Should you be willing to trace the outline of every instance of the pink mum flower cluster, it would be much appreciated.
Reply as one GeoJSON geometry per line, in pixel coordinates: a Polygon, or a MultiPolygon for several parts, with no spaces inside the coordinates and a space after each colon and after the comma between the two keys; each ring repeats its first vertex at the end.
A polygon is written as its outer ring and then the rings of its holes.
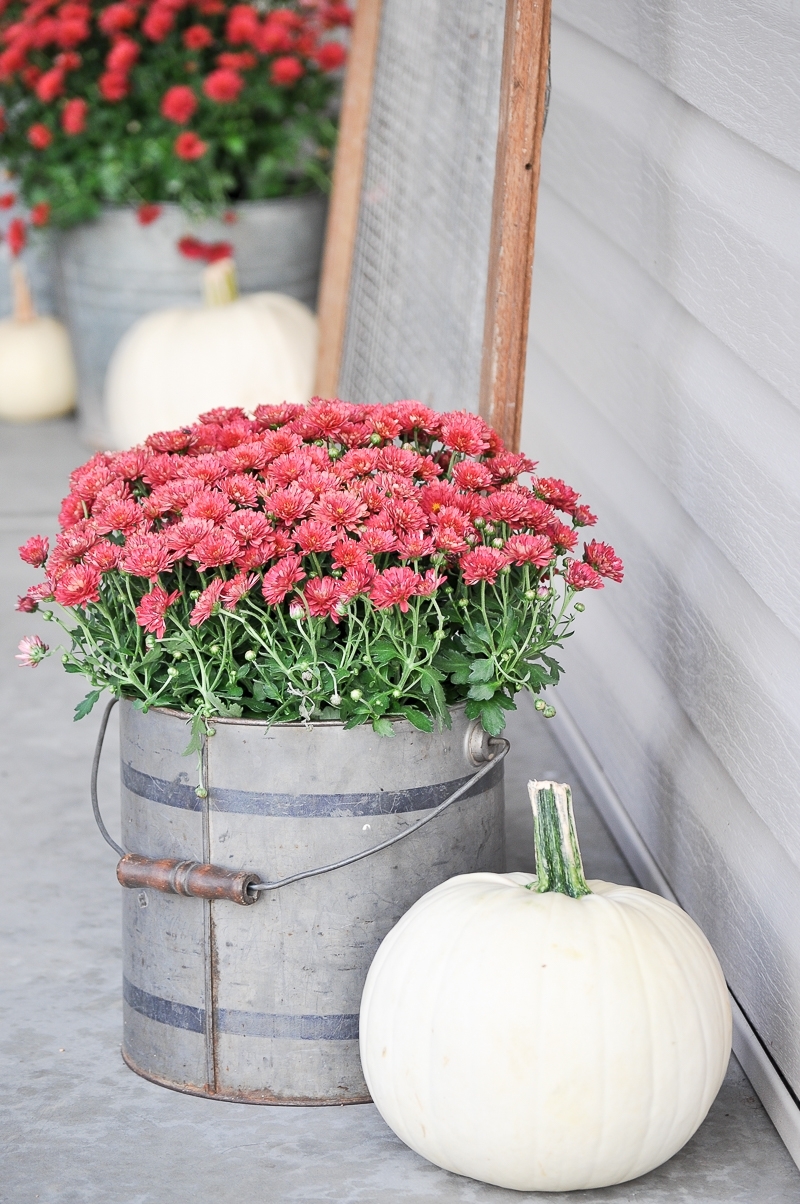
{"type": "Polygon", "coordinates": [[[150,586],[136,607],[137,623],[161,639],[169,609],[181,595],[181,588],[166,589],[160,578],[182,568],[196,571],[203,584],[191,610],[190,625],[200,626],[222,607],[232,609],[257,589],[269,607],[291,602],[305,615],[338,621],[355,597],[368,598],[377,610],[395,607],[406,613],[413,598],[434,596],[449,580],[460,578],[465,586],[493,585],[506,567],[529,565],[540,577],[559,571],[574,590],[602,588],[604,577],[621,581],[623,566],[611,547],[595,541],[584,545],[582,561],[568,556],[578,545],[578,528],[595,523],[595,517],[563,481],[533,476],[528,486],[519,479],[536,468],[525,456],[507,452],[484,420],[465,412],[439,414],[412,400],[385,406],[366,406],[316,399],[308,406],[259,407],[251,418],[239,409],[212,410],[191,427],[152,435],[143,446],[117,454],[99,453],[71,475],[71,490],[60,511],[61,532],[50,555],[45,540],[36,535],[19,550],[29,564],[46,566],[46,582],[29,590],[19,607],[27,611],[47,597],[74,609],[98,602],[106,574],[124,574],[150,586]]]}

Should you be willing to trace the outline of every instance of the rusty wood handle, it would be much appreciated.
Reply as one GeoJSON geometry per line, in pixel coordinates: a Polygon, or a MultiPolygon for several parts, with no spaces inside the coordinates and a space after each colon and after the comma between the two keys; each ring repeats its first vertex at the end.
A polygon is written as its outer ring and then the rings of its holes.
{"type": "Polygon", "coordinates": [[[228,900],[241,905],[252,905],[258,896],[249,889],[260,882],[259,875],[250,872],[230,870],[209,864],[171,859],[153,859],[129,853],[123,856],[117,867],[117,878],[121,885],[130,888],[149,888],[178,895],[213,900],[228,900]]]}

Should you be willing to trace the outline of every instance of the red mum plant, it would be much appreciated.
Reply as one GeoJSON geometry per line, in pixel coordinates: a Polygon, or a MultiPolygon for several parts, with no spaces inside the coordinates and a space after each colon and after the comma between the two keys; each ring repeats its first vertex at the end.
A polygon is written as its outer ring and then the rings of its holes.
{"type": "MultiPolygon", "coordinates": [[[[593,539],[577,554],[578,530],[596,521],[575,491],[559,480],[536,476],[534,462],[505,450],[493,430],[471,413],[438,414],[415,401],[368,407],[315,398],[308,406],[261,406],[251,416],[236,408],[207,412],[192,426],[153,435],[142,446],[120,453],[98,453],[72,474],[54,547],[35,535],[19,548],[22,559],[45,574],[17,603],[17,609],[60,621],[72,639],[65,666],[88,677],[93,688],[77,712],[85,715],[104,688],[138,701],[143,708],[164,704],[202,717],[251,715],[291,721],[336,718],[390,735],[392,717],[405,717],[424,731],[449,720],[449,707],[461,703],[495,735],[520,689],[536,693],[558,681],[560,668],[549,652],[561,645],[583,603],[580,595],[622,578],[622,564],[611,546],[593,539]]],[[[49,651],[38,637],[27,637],[18,660],[34,667],[49,651]]],[[[248,23],[237,5],[235,35],[243,38],[248,23]]],[[[536,707],[549,716],[554,710],[540,698],[536,707]]]]}
{"type": "Polygon", "coordinates": [[[227,0],[150,0],[146,3],[91,3],[86,0],[0,0],[0,131],[3,163],[19,178],[19,188],[26,205],[49,204],[55,225],[65,226],[94,217],[103,203],[159,204],[178,200],[189,211],[223,212],[233,199],[254,199],[328,189],[335,133],[336,99],[347,54],[342,31],[351,23],[351,8],[323,0],[265,0],[234,4],[227,0]],[[114,173],[97,171],[109,145],[115,147],[114,173]]]}

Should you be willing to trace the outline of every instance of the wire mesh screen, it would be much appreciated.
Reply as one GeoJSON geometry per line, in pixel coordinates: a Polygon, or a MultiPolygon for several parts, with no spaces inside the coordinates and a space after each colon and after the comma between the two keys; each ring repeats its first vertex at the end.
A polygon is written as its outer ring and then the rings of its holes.
{"type": "Polygon", "coordinates": [[[477,408],[497,137],[505,0],[384,0],[339,387],[340,396],[358,402],[384,402],[412,396],[437,408],[477,408]]]}

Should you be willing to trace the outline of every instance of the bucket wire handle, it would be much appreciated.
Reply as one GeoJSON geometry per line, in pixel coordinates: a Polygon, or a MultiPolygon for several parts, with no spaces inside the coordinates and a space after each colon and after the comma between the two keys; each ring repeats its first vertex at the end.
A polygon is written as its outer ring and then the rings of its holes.
{"type": "Polygon", "coordinates": [[[99,830],[105,841],[117,852],[120,857],[125,857],[125,850],[112,838],[105,825],[100,812],[97,788],[97,782],[101,755],[106,731],[112,710],[117,702],[117,698],[112,698],[107,705],[100,724],[93,760],[90,780],[91,798],[94,816],[99,830]]]}
{"type": "MultiPolygon", "coordinates": [[[[272,882],[253,881],[251,875],[243,874],[233,875],[237,880],[237,896],[235,902],[253,901],[259,891],[269,891],[350,865],[399,842],[439,816],[504,759],[510,749],[510,742],[500,737],[491,737],[487,743],[494,753],[474,774],[439,805],[413,824],[380,843],[332,863],[294,874],[272,882]]],[[[130,855],[111,837],[101,816],[97,791],[97,782],[100,760],[106,731],[112,710],[118,700],[114,697],[108,703],[100,724],[91,772],[91,797],[94,816],[99,830],[104,839],[125,862],[138,863],[151,865],[150,861],[130,855]]],[[[194,889],[178,889],[171,881],[156,888],[176,893],[195,894],[194,889]]],[[[217,867],[200,867],[198,863],[170,863],[170,870],[185,868],[211,870],[217,867]]],[[[155,881],[151,883],[143,880],[142,884],[156,885],[155,881]]],[[[232,871],[222,871],[228,877],[232,871]]],[[[122,884],[134,885],[133,881],[122,884]]]]}
{"type": "Polygon", "coordinates": [[[437,817],[474,785],[506,756],[510,749],[510,743],[506,739],[492,737],[488,742],[490,747],[497,747],[497,752],[474,774],[442,803],[409,827],[380,843],[350,856],[324,866],[301,872],[273,882],[252,883],[248,889],[252,892],[269,891],[349,865],[391,846],[410,835],[437,817]]]}

